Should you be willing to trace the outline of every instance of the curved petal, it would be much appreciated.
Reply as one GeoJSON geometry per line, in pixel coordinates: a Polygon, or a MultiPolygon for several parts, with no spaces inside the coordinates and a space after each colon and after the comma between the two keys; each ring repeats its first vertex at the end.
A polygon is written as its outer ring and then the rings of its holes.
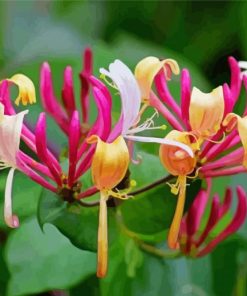
{"type": "Polygon", "coordinates": [[[178,147],[186,151],[189,155],[189,156],[194,157],[194,154],[191,148],[188,146],[177,141],[167,139],[163,138],[150,137],[134,136],[125,136],[126,139],[133,141],[143,142],[150,143],[155,143],[168,145],[178,147]]]}
{"type": "Polygon", "coordinates": [[[8,81],[12,82],[17,85],[19,89],[19,93],[17,99],[16,97],[15,104],[19,106],[20,100],[23,105],[32,104],[36,102],[36,98],[35,89],[33,82],[26,76],[22,74],[15,74],[15,75],[11,77],[8,81]]]}
{"type": "Polygon", "coordinates": [[[121,100],[122,104],[122,109],[121,113],[123,116],[122,130],[122,134],[125,134],[131,126],[133,126],[138,116],[141,103],[141,96],[137,81],[132,73],[128,67],[123,63],[119,60],[115,60],[109,67],[109,71],[102,68],[100,69],[100,73],[110,78],[115,84],[120,93],[121,100]]]}
{"type": "Polygon", "coordinates": [[[13,115],[4,115],[4,107],[0,102],[0,144],[1,142],[0,149],[0,158],[1,162],[3,162],[7,165],[11,166],[15,166],[16,164],[16,155],[19,150],[20,140],[24,116],[28,113],[28,110],[20,112],[20,113],[13,115]]]}
{"type": "Polygon", "coordinates": [[[9,227],[13,228],[17,228],[19,225],[19,220],[17,216],[12,214],[12,186],[14,174],[14,168],[11,168],[7,177],[6,185],[5,189],[5,193],[4,212],[4,216],[5,222],[9,227]]]}
{"type": "Polygon", "coordinates": [[[170,80],[171,76],[171,73],[178,75],[180,71],[178,65],[176,61],[172,59],[168,59],[160,60],[156,57],[151,56],[143,59],[138,63],[135,69],[135,76],[138,82],[139,86],[141,90],[142,99],[145,100],[149,100],[150,93],[153,81],[156,75],[163,69],[167,80],[170,80]]]}

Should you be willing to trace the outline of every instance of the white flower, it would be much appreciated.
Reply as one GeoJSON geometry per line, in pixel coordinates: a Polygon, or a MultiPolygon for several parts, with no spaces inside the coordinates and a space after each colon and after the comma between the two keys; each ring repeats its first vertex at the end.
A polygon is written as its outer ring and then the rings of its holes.
{"type": "Polygon", "coordinates": [[[11,227],[18,227],[19,223],[18,218],[12,214],[12,200],[11,195],[14,171],[18,167],[17,160],[17,155],[19,150],[21,131],[25,114],[29,111],[23,111],[15,115],[4,115],[4,107],[0,102],[0,169],[8,168],[9,167],[11,168],[8,175],[6,183],[5,192],[5,196],[4,215],[6,224],[11,227]]]}

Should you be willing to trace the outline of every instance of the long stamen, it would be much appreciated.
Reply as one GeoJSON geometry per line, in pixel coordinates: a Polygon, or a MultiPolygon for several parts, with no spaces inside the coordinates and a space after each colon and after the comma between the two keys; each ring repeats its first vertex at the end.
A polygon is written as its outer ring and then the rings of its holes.
{"type": "Polygon", "coordinates": [[[108,261],[108,241],[107,210],[107,204],[106,204],[108,197],[105,192],[101,191],[100,199],[99,216],[98,237],[98,244],[97,265],[97,275],[99,278],[103,278],[106,274],[107,273],[108,261]]]}
{"type": "Polygon", "coordinates": [[[168,238],[168,245],[171,249],[175,249],[178,248],[178,238],[180,227],[181,221],[183,214],[184,206],[185,202],[186,190],[186,176],[179,176],[179,193],[178,200],[174,217],[169,231],[168,238]]]}

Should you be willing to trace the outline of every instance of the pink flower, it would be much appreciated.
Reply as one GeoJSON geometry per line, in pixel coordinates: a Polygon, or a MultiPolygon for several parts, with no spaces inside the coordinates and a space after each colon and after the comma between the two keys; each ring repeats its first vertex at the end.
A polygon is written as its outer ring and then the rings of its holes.
{"type": "Polygon", "coordinates": [[[207,189],[201,189],[197,195],[187,214],[183,217],[180,230],[179,237],[180,249],[185,255],[195,257],[200,257],[205,255],[212,251],[219,243],[238,230],[245,221],[247,213],[247,197],[245,192],[241,186],[237,186],[237,198],[238,204],[234,215],[228,224],[224,226],[223,230],[222,230],[216,234],[214,233],[217,226],[223,219],[225,215],[229,214],[233,196],[233,192],[231,188],[227,188],[222,205],[218,195],[214,195],[212,201],[209,201],[209,197],[211,189],[211,179],[207,179],[207,189]],[[208,203],[211,203],[211,208],[207,222],[203,229],[201,229],[201,223],[204,218],[205,213],[205,209],[208,203]]]}

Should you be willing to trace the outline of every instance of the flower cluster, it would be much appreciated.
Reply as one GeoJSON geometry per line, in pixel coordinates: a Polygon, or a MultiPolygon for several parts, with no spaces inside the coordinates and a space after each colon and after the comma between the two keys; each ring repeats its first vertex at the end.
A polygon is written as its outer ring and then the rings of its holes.
{"type": "Polygon", "coordinates": [[[247,195],[241,187],[237,187],[238,206],[235,215],[223,231],[216,236],[211,235],[218,223],[229,210],[232,199],[232,190],[228,187],[222,206],[217,195],[213,197],[208,221],[204,229],[200,228],[206,205],[209,201],[212,178],[219,176],[232,175],[246,171],[247,151],[247,108],[241,115],[233,113],[242,85],[247,89],[247,79],[245,72],[241,73],[240,68],[247,65],[243,62],[238,63],[234,58],[229,58],[231,81],[215,88],[209,93],[204,93],[192,86],[188,69],[182,69],[181,80],[181,105],[174,99],[169,90],[168,83],[173,74],[177,75],[181,72],[176,61],[171,59],[160,60],[154,57],[147,57],[138,63],[133,74],[129,68],[119,60],[115,60],[107,69],[101,68],[100,73],[106,84],[93,75],[92,53],[90,49],[85,49],[83,69],[79,76],[81,84],[80,97],[80,107],[78,107],[74,89],[72,68],[68,66],[65,70],[60,100],[54,94],[51,70],[48,63],[42,64],[40,76],[40,95],[44,111],[39,116],[34,130],[23,120],[28,111],[16,112],[10,97],[10,87],[15,83],[19,88],[19,95],[14,103],[26,105],[36,102],[35,91],[32,81],[22,74],[15,75],[10,79],[5,79],[0,82],[0,159],[2,168],[10,167],[5,190],[5,222],[11,227],[19,227],[18,217],[12,213],[12,203],[11,192],[14,170],[19,170],[47,189],[57,194],[63,200],[70,203],[75,202],[99,192],[98,262],[97,267],[97,277],[103,277],[107,274],[108,251],[107,214],[107,202],[108,198],[128,199],[135,184],[134,180],[128,182],[127,188],[122,189],[119,185],[128,172],[130,162],[133,158],[133,142],[155,143],[160,145],[159,155],[161,163],[168,172],[177,179],[175,184],[169,184],[172,193],[178,196],[177,205],[167,239],[169,248],[178,249],[187,256],[200,257],[211,251],[217,244],[239,228],[245,220],[247,212],[247,195]],[[49,145],[46,134],[46,114],[52,117],[67,138],[67,150],[68,164],[66,169],[60,158],[49,145]],[[200,190],[188,212],[184,214],[184,207],[186,196],[186,188],[191,179],[196,178],[206,180],[207,188],[200,190]],[[121,110],[119,118],[116,123],[112,125],[112,99],[110,88],[116,90],[121,100],[121,110]],[[171,124],[172,130],[161,138],[142,136],[138,134],[147,130],[164,129],[166,123],[171,124]],[[143,115],[147,108],[152,108],[164,117],[164,125],[155,127],[153,116],[143,121],[143,115]],[[93,187],[85,188],[82,177],[89,169],[92,173],[93,187]],[[97,108],[97,116],[93,123],[90,115],[91,95],[97,108]],[[21,139],[27,149],[20,149],[21,139]],[[32,157],[26,150],[32,150],[32,157]]]}

